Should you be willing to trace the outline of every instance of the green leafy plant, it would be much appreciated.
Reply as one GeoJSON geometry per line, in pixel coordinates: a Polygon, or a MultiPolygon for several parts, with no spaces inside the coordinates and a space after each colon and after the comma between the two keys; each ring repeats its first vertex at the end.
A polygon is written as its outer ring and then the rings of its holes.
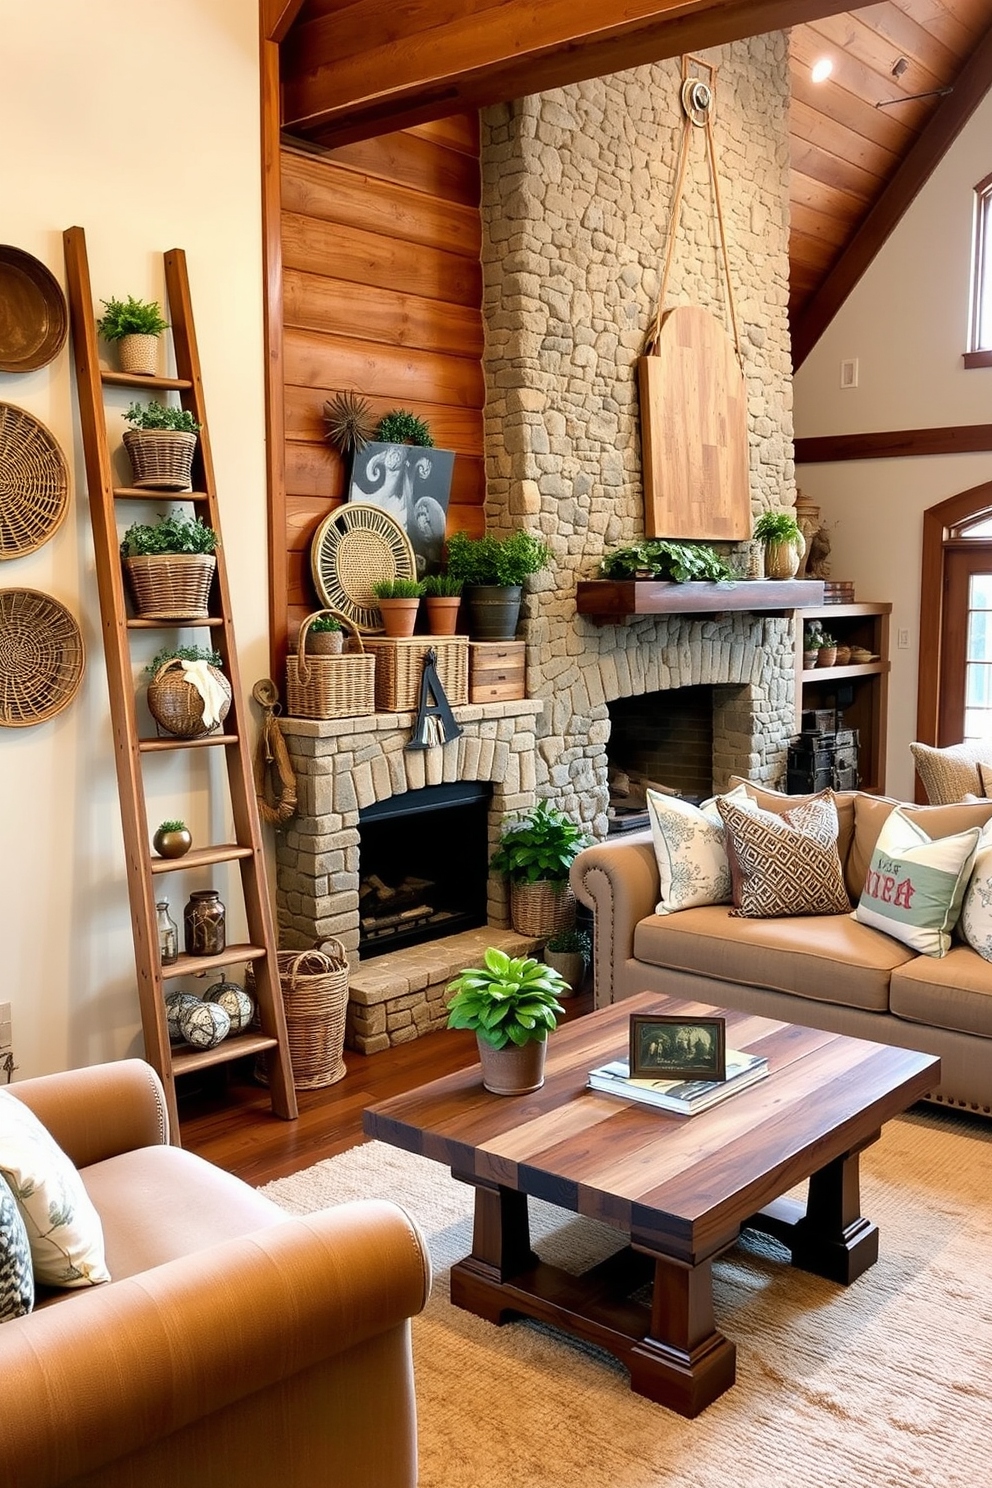
{"type": "Polygon", "coordinates": [[[153,400],[145,405],[133,401],[124,416],[126,421],[136,429],[149,430],[166,430],[193,433],[199,431],[200,425],[190,410],[170,405],[165,405],[153,400]]]}
{"type": "Polygon", "coordinates": [[[411,599],[420,598],[424,592],[423,581],[398,578],[375,582],[372,586],[374,596],[378,599],[411,599]]]}
{"type": "Polygon", "coordinates": [[[222,657],[216,650],[194,646],[166,648],[159,651],[145,669],[148,675],[153,676],[163,664],[171,660],[176,659],[192,662],[204,661],[218,668],[222,667],[222,657]]]}
{"type": "Polygon", "coordinates": [[[803,537],[792,513],[786,512],[775,512],[765,511],[758,519],[754,528],[754,537],[768,543],[792,542],[803,537]]]}
{"type": "Polygon", "coordinates": [[[342,624],[336,617],[328,615],[318,615],[311,623],[309,627],[309,633],[332,633],[342,631],[342,624]]]}
{"type": "Polygon", "coordinates": [[[464,585],[463,580],[448,574],[430,574],[424,580],[424,593],[429,597],[457,597],[461,595],[464,585]]]}
{"type": "Polygon", "coordinates": [[[171,513],[164,516],[155,524],[132,524],[125,532],[120,549],[122,557],[145,556],[155,554],[213,554],[219,545],[216,533],[198,517],[190,517],[180,513],[171,513]]]}
{"type": "Polygon", "coordinates": [[[408,410],[399,409],[388,412],[381,420],[376,431],[376,441],[384,443],[406,443],[419,446],[434,447],[434,440],[427,423],[408,410]]]}
{"type": "Polygon", "coordinates": [[[821,649],[835,647],[837,643],[835,639],[828,633],[824,631],[819,634],[816,644],[816,649],[821,649]]]}
{"type": "Polygon", "coordinates": [[[821,646],[823,633],[820,620],[805,622],[804,629],[804,649],[811,650],[821,646]]]}
{"type": "Polygon", "coordinates": [[[170,819],[160,823],[157,829],[158,833],[178,832],[187,830],[185,822],[178,819],[170,819]]]}
{"type": "Polygon", "coordinates": [[[545,943],[545,949],[557,954],[580,954],[583,958],[584,962],[588,963],[591,956],[591,938],[589,932],[575,927],[561,930],[550,936],[545,943]]]}
{"type": "Polygon", "coordinates": [[[699,581],[726,582],[735,579],[734,571],[712,546],[707,544],[685,543],[662,539],[646,539],[639,543],[622,545],[603,557],[600,566],[601,575],[613,579],[633,578],[641,573],[654,578],[680,582],[699,581]]]}
{"type": "Polygon", "coordinates": [[[497,948],[489,946],[484,953],[484,967],[464,969],[445,989],[455,994],[448,1004],[448,1028],[474,1030],[478,1037],[496,1048],[545,1041],[565,1011],[557,997],[568,990],[568,985],[558,972],[530,957],[511,957],[497,948]]]}
{"type": "Polygon", "coordinates": [[[106,312],[97,322],[97,331],[106,341],[115,341],[132,334],[159,336],[169,326],[162,316],[160,306],[157,302],[143,302],[129,295],[126,301],[115,298],[102,301],[106,312]]]}
{"type": "Polygon", "coordinates": [[[530,575],[543,569],[550,561],[550,550],[544,542],[524,530],[517,530],[502,537],[488,534],[475,539],[463,532],[454,532],[448,541],[447,573],[450,577],[461,580],[464,585],[519,586],[530,575]]]}
{"type": "Polygon", "coordinates": [[[505,874],[513,881],[520,883],[543,881],[562,884],[567,881],[572,861],[589,840],[578,825],[543,799],[535,807],[519,816],[504,821],[499,845],[490,863],[491,871],[505,874]]]}

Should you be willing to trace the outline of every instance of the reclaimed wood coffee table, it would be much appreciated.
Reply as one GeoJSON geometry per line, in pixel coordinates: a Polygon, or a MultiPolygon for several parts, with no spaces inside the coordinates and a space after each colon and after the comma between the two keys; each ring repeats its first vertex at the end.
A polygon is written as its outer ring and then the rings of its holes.
{"type": "Polygon", "coordinates": [[[924,1054],[654,994],[643,994],[560,1026],[550,1039],[545,1086],[530,1096],[500,1097],[483,1090],[477,1065],[366,1109],[363,1124],[368,1135],[448,1165],[453,1175],[476,1188],[472,1253],[451,1269],[451,1300],[495,1324],[521,1315],[541,1320],[612,1352],[630,1371],[632,1389],[686,1416],[695,1416],[735,1382],[736,1347],[715,1327],[712,1264],[746,1226],[772,1234],[790,1250],[793,1265],[847,1285],[878,1259],[878,1228],[860,1213],[859,1153],[879,1137],[882,1125],[924,1095],[939,1079],[939,1058],[924,1054]],[[726,1017],[728,1047],[768,1055],[769,1076],[706,1111],[687,1118],[591,1091],[585,1085],[589,1069],[625,1055],[632,1012],[726,1017]],[[531,1248],[527,1206],[529,1195],[613,1226],[630,1240],[619,1252],[578,1278],[540,1260],[531,1248]],[[782,1196],[804,1179],[809,1180],[806,1204],[782,1196]],[[653,1279],[650,1305],[631,1295],[653,1279]]]}

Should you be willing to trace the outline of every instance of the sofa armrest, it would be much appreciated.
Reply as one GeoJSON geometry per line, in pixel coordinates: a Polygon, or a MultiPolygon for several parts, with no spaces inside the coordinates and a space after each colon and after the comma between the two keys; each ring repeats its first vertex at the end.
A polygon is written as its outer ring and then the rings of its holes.
{"type": "MultiPolygon", "coordinates": [[[[0,1455],[4,1479],[23,1488],[53,1488],[141,1451],[207,1417],[402,1324],[425,1305],[430,1289],[430,1264],[420,1232],[406,1213],[391,1201],[362,1200],[298,1218],[208,1248],[120,1282],[79,1293],[0,1328],[0,1455]]],[[[258,1450],[265,1456],[278,1423],[257,1410],[258,1450]]],[[[375,1381],[367,1381],[369,1399],[374,1401],[375,1381]]]]}
{"type": "Polygon", "coordinates": [[[597,1007],[616,1001],[616,966],[633,957],[634,930],[641,919],[654,912],[660,893],[659,873],[650,831],[625,835],[621,841],[601,843],[581,851],[573,862],[570,873],[571,887],[580,902],[592,909],[594,916],[594,945],[593,960],[595,999],[597,1007]]]}
{"type": "Polygon", "coordinates": [[[162,1085],[156,1072],[143,1060],[129,1059],[21,1081],[9,1087],[9,1092],[29,1106],[78,1169],[130,1150],[169,1142],[169,1123],[162,1085]]]}

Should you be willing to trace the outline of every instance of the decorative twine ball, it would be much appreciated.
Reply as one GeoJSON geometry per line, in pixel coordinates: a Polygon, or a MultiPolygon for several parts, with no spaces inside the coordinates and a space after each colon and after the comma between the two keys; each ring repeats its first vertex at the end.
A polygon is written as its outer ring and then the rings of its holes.
{"type": "Polygon", "coordinates": [[[192,1006],[200,1006],[200,999],[193,994],[181,991],[172,991],[165,995],[165,1003],[170,1041],[174,1043],[182,1043],[184,1036],[180,1027],[180,1020],[182,1013],[192,1006]]]}
{"type": "Polygon", "coordinates": [[[203,999],[219,1006],[228,1014],[230,1021],[230,1031],[235,1034],[248,1028],[253,1018],[255,1005],[253,999],[239,984],[229,981],[222,981],[209,988],[203,999]]]}
{"type": "Polygon", "coordinates": [[[188,1007],[180,1014],[179,1025],[182,1036],[185,1041],[198,1049],[205,1050],[211,1049],[220,1043],[230,1031],[231,1021],[227,1012],[216,1003],[203,1001],[194,1006],[188,1007]]]}

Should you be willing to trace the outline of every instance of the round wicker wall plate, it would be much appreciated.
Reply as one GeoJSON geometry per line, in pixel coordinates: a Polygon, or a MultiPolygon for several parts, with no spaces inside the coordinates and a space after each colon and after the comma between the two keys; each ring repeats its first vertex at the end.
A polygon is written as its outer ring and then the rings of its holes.
{"type": "Polygon", "coordinates": [[[65,296],[58,282],[42,262],[25,251],[9,245],[0,245],[0,371],[11,373],[28,372],[42,367],[54,359],[66,341],[68,324],[65,296]]]}
{"type": "Polygon", "coordinates": [[[40,723],[60,713],[74,698],[82,680],[85,657],[81,628],[66,608],[48,595],[32,589],[0,589],[0,726],[23,727],[40,723]]]}
{"type": "Polygon", "coordinates": [[[379,633],[384,628],[372,588],[376,582],[415,578],[416,569],[414,553],[407,534],[397,521],[374,504],[348,502],[325,519],[315,534],[311,550],[311,565],[314,582],[323,604],[344,613],[363,633],[379,633]]]}
{"type": "Polygon", "coordinates": [[[67,513],[68,466],[60,447],[48,429],[28,412],[10,404],[0,402],[0,560],[15,558],[34,551],[51,538],[61,525],[67,513]]]}

